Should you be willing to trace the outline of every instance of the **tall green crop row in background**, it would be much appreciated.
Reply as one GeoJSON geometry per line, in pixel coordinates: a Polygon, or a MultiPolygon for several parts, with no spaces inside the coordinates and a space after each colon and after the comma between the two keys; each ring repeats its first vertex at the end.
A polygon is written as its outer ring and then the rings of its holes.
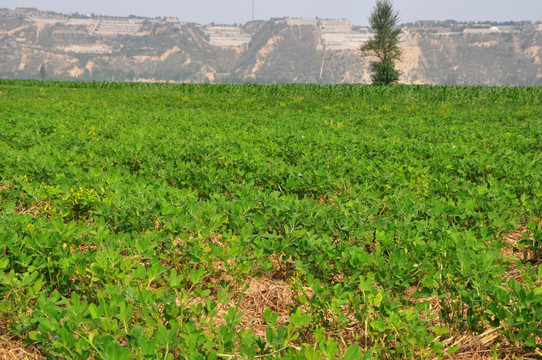
{"type": "Polygon", "coordinates": [[[275,358],[280,359],[437,358],[470,350],[463,338],[481,340],[494,352],[539,353],[542,349],[542,211],[542,88],[309,86],[297,85],[264,86],[25,82],[1,81],[0,90],[0,322],[9,329],[1,337],[37,345],[46,357],[72,359],[236,359],[275,358]]]}

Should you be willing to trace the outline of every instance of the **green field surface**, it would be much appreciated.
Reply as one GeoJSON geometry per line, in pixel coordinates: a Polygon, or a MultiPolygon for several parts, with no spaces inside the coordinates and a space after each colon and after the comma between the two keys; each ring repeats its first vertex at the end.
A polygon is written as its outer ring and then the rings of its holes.
{"type": "Polygon", "coordinates": [[[373,359],[536,358],[542,356],[542,146],[542,88],[431,87],[427,86],[197,85],[0,81],[0,356],[17,347],[34,358],[71,359],[373,359]]]}

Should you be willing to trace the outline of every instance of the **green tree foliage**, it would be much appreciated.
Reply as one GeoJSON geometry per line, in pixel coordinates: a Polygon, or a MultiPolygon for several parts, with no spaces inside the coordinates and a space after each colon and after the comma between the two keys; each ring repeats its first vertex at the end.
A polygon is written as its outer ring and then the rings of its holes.
{"type": "Polygon", "coordinates": [[[363,57],[368,56],[374,57],[378,60],[371,62],[370,66],[373,73],[372,78],[373,84],[378,85],[385,85],[399,81],[400,72],[395,69],[395,62],[401,60],[402,51],[399,46],[399,37],[401,30],[397,25],[399,21],[399,14],[393,8],[393,3],[389,0],[378,0],[369,18],[370,25],[375,32],[374,37],[361,46],[360,50],[363,57]]]}
{"type": "Polygon", "coordinates": [[[392,83],[397,82],[400,76],[400,72],[394,68],[393,63],[375,62],[370,66],[373,71],[372,80],[374,85],[386,85],[392,83]]]}

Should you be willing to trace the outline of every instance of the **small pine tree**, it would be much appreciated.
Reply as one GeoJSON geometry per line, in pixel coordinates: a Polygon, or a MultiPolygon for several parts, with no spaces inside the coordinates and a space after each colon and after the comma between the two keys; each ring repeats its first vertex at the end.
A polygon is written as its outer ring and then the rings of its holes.
{"type": "Polygon", "coordinates": [[[375,33],[373,37],[361,46],[360,50],[363,57],[371,56],[377,58],[377,61],[371,62],[370,66],[373,73],[372,78],[373,84],[378,85],[385,85],[397,82],[400,76],[400,72],[395,69],[395,61],[401,61],[402,52],[399,46],[401,29],[397,26],[399,21],[399,13],[393,10],[393,3],[389,0],[377,0],[376,4],[371,13],[369,20],[370,25],[375,33]]]}
{"type": "Polygon", "coordinates": [[[41,80],[46,80],[46,72],[44,64],[42,64],[39,71],[39,75],[41,80]]]}
{"type": "Polygon", "coordinates": [[[375,62],[371,63],[371,69],[373,73],[371,77],[374,85],[386,85],[397,82],[400,77],[400,72],[394,68],[393,63],[375,62]]]}

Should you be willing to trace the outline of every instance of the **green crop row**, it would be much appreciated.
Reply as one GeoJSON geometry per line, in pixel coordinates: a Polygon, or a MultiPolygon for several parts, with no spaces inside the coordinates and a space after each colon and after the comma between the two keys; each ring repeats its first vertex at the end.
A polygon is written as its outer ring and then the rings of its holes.
{"type": "Polygon", "coordinates": [[[0,322],[9,328],[3,339],[16,339],[38,347],[45,357],[73,359],[248,359],[271,358],[282,359],[441,358],[482,345],[495,354],[540,354],[542,347],[542,105],[540,88],[433,87],[423,86],[197,85],[0,81],[0,322]]]}
{"type": "Polygon", "coordinates": [[[168,94],[181,93],[189,95],[217,95],[262,96],[273,98],[300,96],[316,99],[324,97],[328,99],[345,100],[361,99],[373,102],[379,102],[383,100],[394,103],[402,103],[410,101],[423,102],[448,102],[446,101],[473,103],[509,102],[519,106],[530,104],[536,105],[542,103],[542,89],[530,87],[473,87],[451,86],[403,85],[395,85],[387,87],[371,87],[363,85],[312,85],[298,84],[264,85],[247,84],[243,85],[225,84],[216,84],[211,87],[204,84],[165,84],[98,82],[45,82],[26,80],[0,80],[0,86],[21,87],[31,87],[65,89],[83,89],[137,91],[141,91],[159,96],[157,92],[163,95],[168,94]]]}

